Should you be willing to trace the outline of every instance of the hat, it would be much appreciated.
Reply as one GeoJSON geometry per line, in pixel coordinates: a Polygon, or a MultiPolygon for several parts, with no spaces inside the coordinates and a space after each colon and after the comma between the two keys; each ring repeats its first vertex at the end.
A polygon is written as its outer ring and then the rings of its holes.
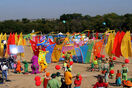
{"type": "Polygon", "coordinates": [[[126,64],[122,64],[122,67],[126,66],[124,65],[126,64]]]}
{"type": "Polygon", "coordinates": [[[47,71],[46,76],[49,77],[50,75],[49,71],[48,73],[47,71]]]}
{"type": "Polygon", "coordinates": [[[128,80],[126,80],[128,81],[124,80],[124,85],[131,87],[132,87],[132,82],[128,80]]]}
{"type": "Polygon", "coordinates": [[[71,68],[68,68],[68,71],[71,71],[71,68]]]}
{"type": "Polygon", "coordinates": [[[79,77],[80,73],[79,74],[78,72],[77,77],[79,77]]]}
{"type": "Polygon", "coordinates": [[[60,72],[58,72],[57,71],[56,76],[60,76],[60,72]]]}
{"type": "Polygon", "coordinates": [[[80,73],[79,73],[76,75],[77,79],[78,81],[79,79],[80,73]]]}
{"type": "Polygon", "coordinates": [[[54,73],[50,76],[53,78],[57,77],[56,76],[56,74],[54,73]]]}

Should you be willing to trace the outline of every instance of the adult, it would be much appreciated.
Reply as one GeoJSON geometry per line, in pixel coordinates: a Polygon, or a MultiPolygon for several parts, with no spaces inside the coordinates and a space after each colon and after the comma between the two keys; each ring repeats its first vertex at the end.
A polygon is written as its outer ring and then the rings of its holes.
{"type": "Polygon", "coordinates": [[[121,70],[122,76],[122,80],[127,80],[127,78],[128,68],[124,66],[126,65],[124,63],[122,66],[122,72],[121,70]]]}
{"type": "Polygon", "coordinates": [[[56,75],[56,80],[57,80],[59,84],[59,88],[60,88],[62,84],[61,79],[60,72],[57,72],[56,75]]]}
{"type": "Polygon", "coordinates": [[[67,69],[69,70],[64,73],[65,83],[65,88],[71,88],[72,82],[72,78],[71,69],[67,69]]]}
{"type": "Polygon", "coordinates": [[[46,74],[46,77],[43,78],[43,87],[46,88],[47,88],[48,81],[50,80],[50,73],[48,71],[46,74]]]}
{"type": "Polygon", "coordinates": [[[51,75],[52,79],[48,81],[47,88],[59,88],[59,84],[57,80],[54,78],[56,78],[56,74],[53,74],[51,75]]]}
{"type": "Polygon", "coordinates": [[[1,64],[2,76],[3,80],[5,76],[5,78],[6,82],[7,80],[7,72],[8,68],[6,64],[4,63],[1,64]]]}

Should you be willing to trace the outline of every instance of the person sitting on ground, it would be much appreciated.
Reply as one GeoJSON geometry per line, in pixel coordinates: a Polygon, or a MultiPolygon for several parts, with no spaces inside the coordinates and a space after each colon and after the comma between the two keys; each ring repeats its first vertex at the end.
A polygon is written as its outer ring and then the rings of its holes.
{"type": "Polygon", "coordinates": [[[56,78],[56,74],[52,73],[54,74],[51,75],[52,79],[48,81],[47,88],[59,88],[59,82],[54,78],[56,78]]]}
{"type": "Polygon", "coordinates": [[[76,75],[76,79],[74,81],[75,87],[73,88],[80,88],[81,83],[82,79],[82,78],[79,73],[76,75]]]}
{"type": "Polygon", "coordinates": [[[60,72],[57,72],[56,75],[56,79],[59,83],[59,88],[60,88],[62,84],[61,79],[60,72]]]}
{"type": "Polygon", "coordinates": [[[65,88],[71,88],[72,82],[72,78],[71,69],[69,68],[67,69],[69,70],[64,73],[65,83],[65,88]]]}
{"type": "Polygon", "coordinates": [[[107,84],[103,82],[103,77],[100,75],[98,75],[98,79],[97,77],[98,83],[97,81],[93,88],[107,88],[109,86],[107,84]]]}

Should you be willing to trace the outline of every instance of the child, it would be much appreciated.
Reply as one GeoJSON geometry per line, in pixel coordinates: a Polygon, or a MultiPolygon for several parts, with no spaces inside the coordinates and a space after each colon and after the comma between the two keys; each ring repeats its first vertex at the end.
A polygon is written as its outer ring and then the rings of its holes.
{"type": "Polygon", "coordinates": [[[46,77],[43,78],[43,88],[47,88],[48,81],[50,80],[50,73],[48,71],[46,74],[46,77]]]}
{"type": "Polygon", "coordinates": [[[91,62],[91,69],[90,67],[91,72],[94,71],[94,64],[95,63],[91,62]]]}
{"type": "Polygon", "coordinates": [[[19,60],[17,63],[16,71],[17,73],[21,73],[21,64],[19,60]]]}
{"type": "Polygon", "coordinates": [[[122,66],[122,73],[121,71],[122,75],[122,80],[127,80],[127,78],[128,68],[124,66],[126,65],[124,63],[122,66]]]}
{"type": "Polygon", "coordinates": [[[99,58],[98,59],[98,68],[100,72],[102,69],[102,57],[101,57],[99,58]]]}
{"type": "Polygon", "coordinates": [[[109,68],[108,64],[108,60],[107,58],[104,64],[103,70],[105,78],[105,83],[108,83],[108,75],[109,71],[108,66],[109,68]]]}
{"type": "Polygon", "coordinates": [[[64,71],[67,71],[67,62],[65,60],[63,65],[64,71]]]}
{"type": "Polygon", "coordinates": [[[120,79],[121,74],[119,70],[117,70],[116,79],[116,84],[117,86],[121,86],[121,77],[120,79]]]}
{"type": "Polygon", "coordinates": [[[98,65],[97,58],[98,57],[94,58],[93,62],[96,70],[97,68],[98,70],[98,65]]]}
{"type": "MultiPolygon", "coordinates": [[[[109,62],[109,71],[112,70],[113,70],[114,66],[113,60],[110,59],[109,62]]],[[[109,73],[110,78],[113,79],[114,74],[109,73]]]]}
{"type": "Polygon", "coordinates": [[[103,82],[103,77],[100,75],[98,75],[98,80],[97,78],[98,82],[97,81],[93,88],[107,88],[109,86],[107,84],[103,82]]]}
{"type": "Polygon", "coordinates": [[[110,60],[109,63],[109,70],[111,70],[115,67],[114,66],[113,60],[110,60]]]}
{"type": "Polygon", "coordinates": [[[80,88],[81,83],[82,79],[82,78],[79,73],[78,73],[75,80],[74,81],[75,87],[73,88],[80,88]]]}
{"type": "Polygon", "coordinates": [[[24,72],[27,73],[28,73],[28,63],[25,59],[23,62],[24,66],[24,72]]]}

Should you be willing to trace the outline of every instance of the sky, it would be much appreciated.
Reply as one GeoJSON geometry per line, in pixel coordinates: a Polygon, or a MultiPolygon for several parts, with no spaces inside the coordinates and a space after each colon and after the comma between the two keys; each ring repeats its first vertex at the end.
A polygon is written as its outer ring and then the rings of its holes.
{"type": "Polygon", "coordinates": [[[118,14],[121,15],[128,13],[132,13],[132,0],[0,0],[0,20],[18,19],[25,18],[31,19],[44,18],[58,18],[63,14],[81,13],[83,15],[89,15],[93,16],[97,15],[101,15],[113,12],[118,14]]]}

